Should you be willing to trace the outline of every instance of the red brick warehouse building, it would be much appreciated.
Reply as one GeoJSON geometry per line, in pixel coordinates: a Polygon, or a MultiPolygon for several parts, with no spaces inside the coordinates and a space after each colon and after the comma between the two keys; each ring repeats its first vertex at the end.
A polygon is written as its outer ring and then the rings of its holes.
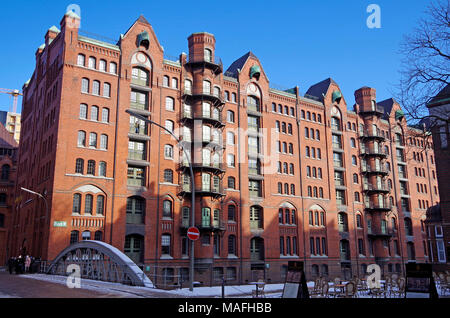
{"type": "Polygon", "coordinates": [[[350,111],[337,83],[330,78],[310,87],[305,96],[300,96],[298,88],[285,91],[273,89],[259,59],[250,52],[238,59],[225,71],[215,51],[215,37],[207,32],[195,33],[188,37],[189,54],[181,54],[177,61],[167,59],[153,29],[143,16],[138,19],[115,45],[82,35],[77,26],[78,16],[68,12],[61,22],[61,31],[54,27],[47,31],[45,44],[36,51],[36,69],[24,92],[18,185],[44,194],[51,208],[47,216],[42,200],[34,202],[34,207],[15,214],[10,242],[12,249],[20,249],[24,242],[33,255],[52,260],[69,244],[85,239],[102,240],[119,248],[145,269],[156,282],[188,275],[189,247],[186,230],[190,223],[191,193],[195,191],[196,223],[202,236],[195,244],[195,279],[206,284],[217,284],[223,275],[233,283],[246,283],[263,275],[268,282],[283,281],[289,259],[305,261],[308,278],[319,275],[338,276],[363,275],[367,265],[376,262],[387,272],[403,272],[403,264],[409,261],[426,262],[428,257],[421,223],[427,207],[439,201],[433,163],[416,153],[424,151],[432,155],[432,148],[405,143],[417,131],[406,124],[400,105],[391,99],[377,103],[375,89],[364,87],[356,91],[354,111],[350,111]],[[172,136],[154,125],[150,127],[126,113],[129,108],[177,133],[193,162],[196,187],[192,190],[187,161],[172,136]]]}

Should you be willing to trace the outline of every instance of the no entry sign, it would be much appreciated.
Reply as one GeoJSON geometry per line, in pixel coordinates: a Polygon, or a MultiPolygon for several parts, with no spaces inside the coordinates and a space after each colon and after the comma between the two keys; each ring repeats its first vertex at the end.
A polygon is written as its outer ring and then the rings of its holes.
{"type": "Polygon", "coordinates": [[[187,234],[188,238],[193,241],[199,240],[200,234],[199,230],[195,227],[192,227],[188,229],[187,234]]]}

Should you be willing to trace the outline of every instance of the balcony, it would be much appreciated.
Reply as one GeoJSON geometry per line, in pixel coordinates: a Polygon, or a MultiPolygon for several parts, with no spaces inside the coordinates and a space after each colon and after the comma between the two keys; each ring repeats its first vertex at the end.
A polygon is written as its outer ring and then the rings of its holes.
{"type": "Polygon", "coordinates": [[[390,211],[392,208],[393,207],[389,204],[391,203],[382,203],[384,204],[376,203],[371,203],[367,204],[367,202],[365,205],[365,209],[369,212],[385,211],[390,211]]]}
{"type": "Polygon", "coordinates": [[[196,226],[200,229],[198,230],[203,231],[225,231],[226,227],[226,223],[221,220],[213,220],[212,222],[209,220],[207,220],[196,226]]]}
{"type": "Polygon", "coordinates": [[[371,228],[368,228],[367,231],[368,236],[371,238],[389,238],[393,236],[394,234],[391,230],[383,229],[377,229],[375,230],[371,228]]]}
{"type": "Polygon", "coordinates": [[[364,130],[362,133],[360,130],[359,137],[359,138],[364,139],[376,139],[382,141],[383,141],[387,138],[380,133],[374,131],[368,130],[364,130]]]}
{"type": "Polygon", "coordinates": [[[221,73],[222,71],[223,73],[223,65],[222,61],[219,57],[215,56],[210,56],[203,54],[190,54],[187,61],[186,65],[189,65],[193,67],[197,67],[199,66],[207,68],[212,70],[216,75],[221,73]]]}
{"type": "Polygon", "coordinates": [[[207,101],[211,102],[212,105],[216,107],[220,107],[224,105],[225,103],[223,98],[222,93],[219,93],[208,91],[204,89],[201,89],[197,90],[185,90],[183,93],[183,98],[186,100],[190,100],[191,104],[196,101],[207,101]]]}
{"type": "MultiPolygon", "coordinates": [[[[203,185],[203,186],[199,185],[201,186],[196,186],[196,191],[195,189],[196,196],[202,196],[215,198],[219,198],[225,196],[224,190],[222,185],[214,186],[203,185]]],[[[191,194],[192,192],[190,184],[184,184],[178,186],[178,195],[182,196],[186,196],[191,194]]]]}
{"type": "Polygon", "coordinates": [[[387,175],[389,174],[389,170],[383,167],[377,167],[373,168],[369,166],[363,166],[361,169],[362,173],[365,174],[376,174],[387,175]]]}
{"type": "Polygon", "coordinates": [[[377,156],[386,158],[388,155],[389,154],[385,151],[380,149],[376,150],[377,149],[361,149],[360,154],[360,156],[377,156]]]}
{"type": "Polygon", "coordinates": [[[377,192],[386,193],[390,192],[390,190],[387,186],[383,184],[379,185],[375,184],[376,185],[370,184],[363,184],[363,191],[367,193],[375,193],[377,192]]]}
{"type": "Polygon", "coordinates": [[[381,106],[375,105],[377,106],[370,108],[372,109],[366,110],[361,110],[359,113],[359,114],[364,116],[365,115],[371,115],[382,116],[384,113],[384,108],[381,106]]]}

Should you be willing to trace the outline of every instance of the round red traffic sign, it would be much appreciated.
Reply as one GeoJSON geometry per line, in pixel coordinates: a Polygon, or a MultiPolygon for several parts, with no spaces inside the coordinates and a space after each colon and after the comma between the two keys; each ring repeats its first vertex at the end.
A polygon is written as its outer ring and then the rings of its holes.
{"type": "Polygon", "coordinates": [[[188,229],[187,234],[188,238],[193,241],[199,240],[200,234],[199,230],[195,227],[192,227],[188,229]]]}

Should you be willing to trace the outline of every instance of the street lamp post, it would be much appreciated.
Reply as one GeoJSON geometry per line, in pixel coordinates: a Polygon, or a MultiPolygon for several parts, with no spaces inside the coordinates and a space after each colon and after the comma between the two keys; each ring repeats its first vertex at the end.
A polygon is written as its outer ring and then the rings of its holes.
{"type": "MultiPolygon", "coordinates": [[[[49,212],[48,204],[47,200],[43,195],[39,193],[23,187],[21,187],[21,189],[22,191],[30,193],[35,195],[42,199],[44,201],[46,209],[46,213],[45,217],[46,223],[48,222],[49,212]]],[[[40,251],[42,254],[42,250],[40,251]]],[[[42,245],[41,248],[42,249],[42,245]]]]}
{"type": "MultiPolygon", "coordinates": [[[[182,148],[189,165],[190,174],[191,178],[191,227],[195,227],[195,183],[193,170],[191,161],[189,157],[189,154],[183,146],[182,148]]],[[[180,145],[180,139],[171,131],[165,127],[137,113],[130,110],[125,111],[132,116],[137,118],[147,123],[155,125],[169,133],[180,145]]],[[[190,266],[189,277],[189,290],[193,292],[194,262],[194,249],[195,243],[192,239],[191,242],[190,266]]]]}

